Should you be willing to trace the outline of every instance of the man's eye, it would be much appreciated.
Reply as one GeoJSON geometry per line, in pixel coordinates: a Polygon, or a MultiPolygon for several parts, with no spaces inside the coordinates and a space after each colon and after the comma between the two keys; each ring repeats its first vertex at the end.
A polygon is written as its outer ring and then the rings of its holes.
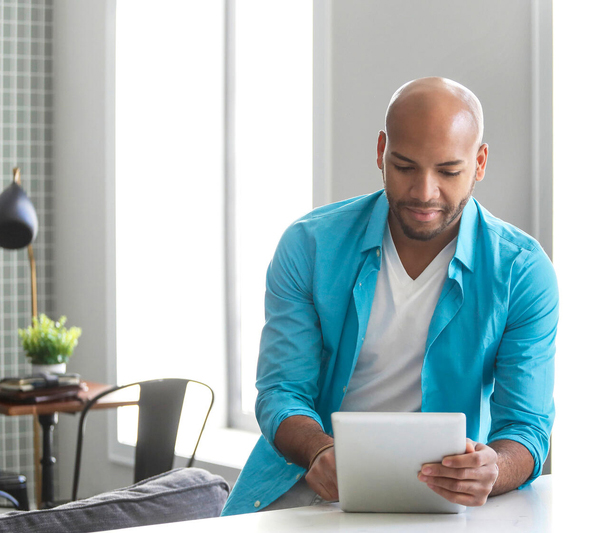
{"type": "Polygon", "coordinates": [[[413,168],[415,167],[406,166],[402,166],[394,165],[397,170],[401,172],[408,172],[415,169],[413,168]]]}
{"type": "Polygon", "coordinates": [[[441,173],[446,176],[451,176],[449,177],[457,176],[462,172],[460,171],[446,171],[442,170],[441,173]]]}

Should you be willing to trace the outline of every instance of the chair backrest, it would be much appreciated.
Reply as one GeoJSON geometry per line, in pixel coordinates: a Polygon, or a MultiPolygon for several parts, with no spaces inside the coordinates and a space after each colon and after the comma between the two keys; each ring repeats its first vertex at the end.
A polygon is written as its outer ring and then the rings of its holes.
{"type": "Polygon", "coordinates": [[[78,431],[73,482],[72,499],[76,501],[80,475],[85,422],[89,412],[101,398],[120,390],[138,386],[140,389],[139,404],[138,434],[135,455],[134,483],[150,477],[173,469],[175,446],[187,385],[191,383],[209,390],[211,400],[187,467],[193,466],[200,440],[214,402],[214,394],[212,389],[202,382],[185,379],[168,378],[139,382],[113,387],[99,394],[87,402],[80,416],[78,431]]]}

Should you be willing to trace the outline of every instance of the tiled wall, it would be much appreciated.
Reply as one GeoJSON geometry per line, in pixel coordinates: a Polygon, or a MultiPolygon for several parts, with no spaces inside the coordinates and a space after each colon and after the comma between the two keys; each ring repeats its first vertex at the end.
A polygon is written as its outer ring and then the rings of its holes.
{"type": "MultiPolygon", "coordinates": [[[[0,56],[1,60],[0,81],[1,151],[1,188],[5,188],[12,180],[12,167],[20,166],[23,187],[35,206],[39,220],[39,232],[34,244],[38,281],[38,311],[54,317],[51,281],[52,267],[53,218],[52,214],[53,176],[52,126],[53,93],[52,78],[53,0],[0,0],[0,56]]],[[[26,250],[10,251],[0,249],[0,377],[28,374],[29,368],[19,343],[17,328],[26,326],[31,319],[29,263],[26,250]]],[[[0,417],[0,468],[25,474],[29,481],[31,502],[33,500],[34,471],[33,450],[33,417],[0,417]]]]}

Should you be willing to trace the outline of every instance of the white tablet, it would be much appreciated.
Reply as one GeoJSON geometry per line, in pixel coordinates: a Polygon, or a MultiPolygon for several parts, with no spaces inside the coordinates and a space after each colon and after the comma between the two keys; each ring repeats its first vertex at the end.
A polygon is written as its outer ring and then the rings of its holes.
{"type": "Polygon", "coordinates": [[[464,506],[450,502],[430,489],[426,484],[418,480],[417,475],[424,463],[442,462],[443,457],[466,453],[466,421],[464,413],[419,413],[337,412],[332,415],[339,494],[341,508],[348,512],[456,513],[466,510],[464,506]]]}

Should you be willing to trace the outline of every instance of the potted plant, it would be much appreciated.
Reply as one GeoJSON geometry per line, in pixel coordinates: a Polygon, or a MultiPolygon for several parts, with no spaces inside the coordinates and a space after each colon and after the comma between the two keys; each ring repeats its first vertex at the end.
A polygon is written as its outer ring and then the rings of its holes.
{"type": "Polygon", "coordinates": [[[32,365],[32,370],[34,374],[42,372],[51,373],[65,373],[66,363],[71,356],[81,334],[81,329],[77,327],[67,329],[64,325],[67,317],[63,316],[56,323],[43,313],[39,317],[33,317],[33,324],[24,329],[18,329],[18,333],[21,339],[22,345],[32,365]]]}

